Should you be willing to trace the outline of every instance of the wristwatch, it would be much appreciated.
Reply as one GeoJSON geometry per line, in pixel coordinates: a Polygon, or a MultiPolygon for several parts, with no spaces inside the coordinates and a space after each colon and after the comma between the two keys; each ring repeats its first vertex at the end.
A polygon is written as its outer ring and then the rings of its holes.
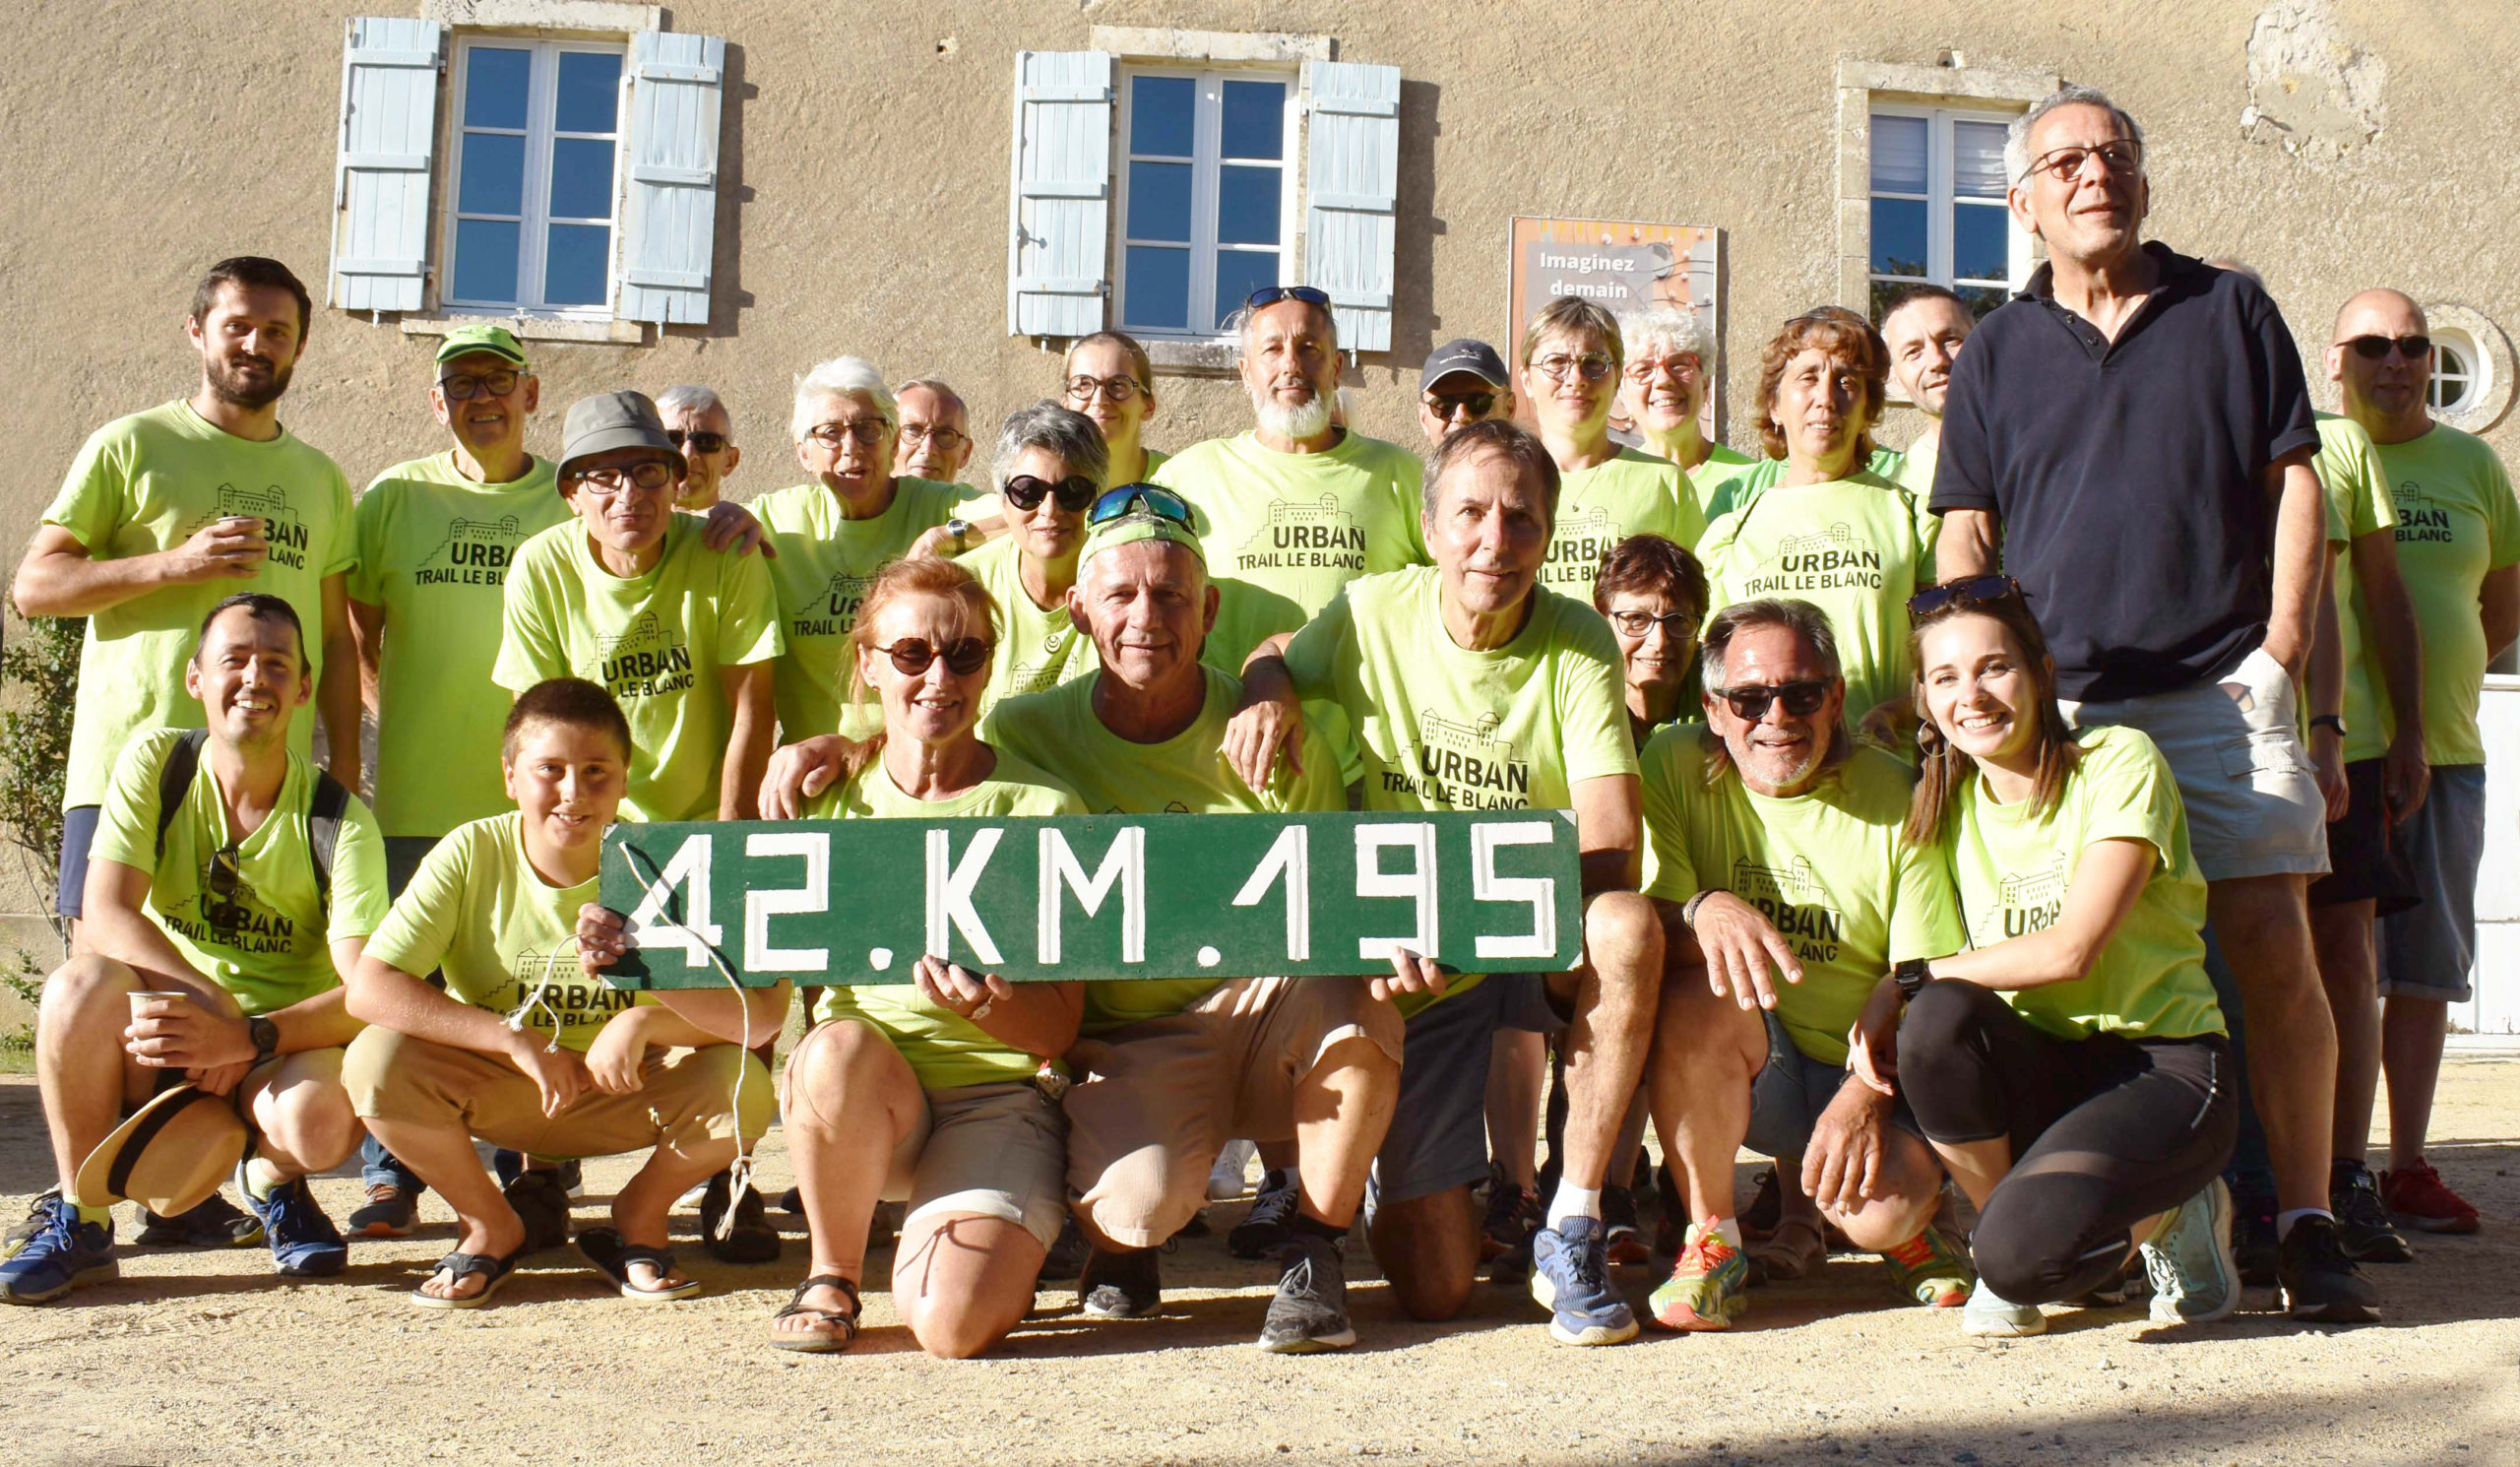
{"type": "Polygon", "coordinates": [[[255,1049],[253,1063],[258,1065],[269,1060],[275,1056],[280,1039],[279,1027],[271,1018],[258,1016],[249,1019],[249,1033],[255,1049]]]}
{"type": "Polygon", "coordinates": [[[1929,960],[1914,958],[1895,964],[1891,976],[1901,991],[1904,1000],[1913,1001],[1922,989],[1930,981],[1929,960]]]}
{"type": "Polygon", "coordinates": [[[958,553],[970,547],[973,523],[958,516],[947,520],[945,528],[954,541],[956,549],[958,553]]]}
{"type": "Polygon", "coordinates": [[[2310,729],[2331,728],[2341,738],[2348,735],[2350,731],[2343,717],[2337,713],[2313,716],[2308,722],[2310,729]]]}

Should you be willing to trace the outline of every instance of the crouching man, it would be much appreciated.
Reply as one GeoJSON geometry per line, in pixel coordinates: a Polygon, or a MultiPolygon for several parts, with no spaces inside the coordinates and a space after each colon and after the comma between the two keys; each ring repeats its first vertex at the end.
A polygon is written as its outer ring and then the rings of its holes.
{"type": "Polygon", "coordinates": [[[473,1137],[534,1157],[582,1158],[655,1149],[612,1202],[612,1226],[580,1232],[577,1248],[628,1300],[668,1302],[699,1292],[667,1250],[667,1215],[676,1196],[732,1164],[741,1139],[758,1138],[775,1109],[770,1078],[743,1047],[777,1031],[788,989],[628,994],[582,967],[575,936],[581,909],[596,902],[601,836],[618,811],[630,774],[631,730],[618,705],[598,684],[563,676],[525,689],[506,719],[502,751],[505,786],[518,810],[460,825],[431,850],[370,943],[350,982],[349,1009],[371,1025],[350,1048],[343,1072],[353,1106],[377,1138],[457,1211],[461,1238],[411,1299],[424,1308],[470,1308],[487,1302],[527,1252],[565,1238],[566,1217],[526,1219],[477,1162],[473,1137]],[[442,972],[444,992],[418,976],[442,972]]]}
{"type": "Polygon", "coordinates": [[[360,1028],[345,1007],[342,981],[386,914],[384,850],[366,806],[289,748],[289,721],[314,693],[300,623],[289,603],[264,592],[224,598],[208,614],[183,680],[206,714],[204,731],[154,731],[124,748],[102,806],[84,892],[85,914],[76,954],[46,982],[37,1018],[37,1072],[61,1191],[38,1201],[38,1230],[0,1269],[0,1301],[40,1304],[116,1271],[110,1207],[80,1205],[75,1180],[82,1162],[114,1128],[124,1110],[184,1081],[232,1100],[252,1134],[238,1180],[284,1277],[338,1274],[347,1248],[302,1180],[343,1163],[361,1135],[342,1081],[343,1048],[360,1028]]]}

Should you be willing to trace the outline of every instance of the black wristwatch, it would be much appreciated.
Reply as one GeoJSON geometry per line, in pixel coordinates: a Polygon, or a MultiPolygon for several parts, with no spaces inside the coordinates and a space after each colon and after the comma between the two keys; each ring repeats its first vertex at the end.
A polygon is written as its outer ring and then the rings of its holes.
{"type": "Polygon", "coordinates": [[[1913,1001],[1921,990],[1932,978],[1929,969],[1929,960],[1913,958],[1895,964],[1891,975],[1906,1001],[1913,1001]]]}
{"type": "Polygon", "coordinates": [[[2348,736],[2350,731],[2342,715],[2328,714],[2311,717],[2307,725],[2313,730],[2330,727],[2340,738],[2348,736]]]}
{"type": "Polygon", "coordinates": [[[276,1055],[280,1033],[278,1025],[271,1018],[258,1016],[249,1019],[249,1033],[255,1049],[253,1064],[258,1065],[268,1061],[276,1055]]]}

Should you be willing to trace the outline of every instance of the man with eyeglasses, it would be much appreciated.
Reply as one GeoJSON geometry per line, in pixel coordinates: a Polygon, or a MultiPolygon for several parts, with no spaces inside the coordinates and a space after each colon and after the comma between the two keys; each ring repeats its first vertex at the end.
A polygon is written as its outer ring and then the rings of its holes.
{"type": "Polygon", "coordinates": [[[1985,316],[1951,373],[1930,508],[1944,516],[1936,559],[1946,579],[2007,569],[2024,585],[2055,656],[2058,697],[2070,724],[2141,727],[2169,759],[2187,809],[2194,855],[2209,884],[2209,919],[2237,987],[2247,1079],[2268,1138],[2277,1189],[2278,1281],[2294,1317],[2328,1323],[2377,1319],[2378,1294],[2343,1251],[2328,1202],[2338,1044],[2313,954],[2303,888],[2328,868],[2324,800],[2297,730],[2297,686],[2310,650],[2323,552],[2324,499],[2311,460],[2319,441],[2293,335],[2261,286],[2140,236],[2151,201],[2140,127],[2097,90],[2069,86],[2033,106],[2011,125],[2005,153],[2013,219],[2045,241],[2049,255],[2018,297],[1985,316]]]}
{"type": "Polygon", "coordinates": [[[1456,339],[1437,349],[1421,366],[1418,420],[1429,450],[1456,429],[1483,419],[1511,420],[1515,408],[1510,376],[1499,353],[1487,343],[1471,339],[1456,339]]]}
{"type": "Polygon", "coordinates": [[[1522,381],[1541,437],[1556,460],[1562,486],[1542,582],[1566,595],[1589,603],[1603,561],[1612,546],[1635,534],[1655,534],[1692,550],[1708,527],[1684,475],[1675,463],[1619,443],[1610,436],[1609,419],[1619,394],[1624,362],[1623,339],[1615,319],[1602,305],[1579,296],[1559,296],[1535,315],[1523,338],[1522,381]]]}
{"type": "Polygon", "coordinates": [[[1649,1076],[1656,1124],[1683,1184],[1691,1221],[1671,1277],[1653,1294],[1654,1321],[1675,1331],[1726,1329],[1747,1309],[1748,1263],[1733,1203],[1733,1158],[1744,1143],[1799,1176],[1778,1188],[1785,1208],[1762,1256],[1771,1279],[1802,1278],[1826,1258],[1824,1223],[1883,1257],[1901,1299],[1942,1308],[1964,1304],[1974,1279],[1963,1241],[1932,1227],[1945,1173],[1907,1108],[1848,1073],[1849,1034],[1885,973],[1960,950],[1965,940],[1946,867],[1936,852],[1903,840],[1912,777],[1894,756],[1850,738],[1835,634],[1824,613],[1807,602],[1767,598],[1725,607],[1708,622],[1702,657],[1705,726],[1675,726],[1655,736],[1643,753],[1647,887],[1673,941],[1649,1076]]]}
{"type": "Polygon", "coordinates": [[[668,440],[682,453],[688,471],[675,507],[685,512],[706,512],[722,501],[724,481],[740,464],[741,450],[733,441],[731,415],[718,393],[705,385],[683,384],[670,387],[656,399],[668,440]]]}
{"type": "Polygon", "coordinates": [[[1676,464],[1688,479],[1688,486],[1701,513],[1711,522],[1710,506],[1721,486],[1755,465],[1751,457],[1703,437],[1699,423],[1711,383],[1707,364],[1712,354],[1700,317],[1692,307],[1659,303],[1651,308],[1618,319],[1624,356],[1619,405],[1640,438],[1643,451],[1676,464]]]}
{"type": "Polygon", "coordinates": [[[634,740],[621,810],[625,819],[659,821],[754,818],[760,777],[774,739],[773,669],[784,648],[771,568],[758,557],[709,548],[698,521],[671,508],[684,467],[649,399],[634,391],[583,398],[568,412],[557,482],[575,517],[535,536],[518,551],[505,587],[504,636],[491,677],[517,694],[552,676],[578,676],[604,686],[628,718],[634,740]]]}
{"type": "Polygon", "coordinates": [[[922,377],[904,383],[893,391],[898,413],[903,474],[940,483],[957,483],[976,447],[971,435],[969,412],[962,398],[948,385],[934,377],[922,377]]]}
{"type": "Polygon", "coordinates": [[[1897,480],[1920,494],[1931,492],[1937,457],[1941,420],[1952,367],[1964,343],[1974,329],[1977,320],[1957,294],[1940,286],[1927,284],[1904,287],[1889,299],[1878,328],[1889,350],[1891,382],[1929,421],[1906,451],[1897,480]]]}
{"type": "Polygon", "coordinates": [[[135,736],[116,759],[89,861],[79,952],[45,982],[35,1059],[60,1190],[36,1201],[36,1231],[0,1268],[0,1302],[40,1305],[116,1272],[110,1205],[120,1191],[110,1175],[82,1189],[83,1164],[133,1108],[187,1082],[237,1111],[253,1137],[236,1177],[284,1277],[322,1277],[342,1271],[347,1247],[303,1180],[342,1164],[362,1133],[341,1079],[343,1049],[361,1026],[345,1011],[343,982],[387,912],[383,849],[365,805],[291,748],[288,728],[315,690],[296,611],[281,597],[248,591],[220,601],[200,624],[183,686],[205,711],[205,731],[155,730],[135,736]]]}

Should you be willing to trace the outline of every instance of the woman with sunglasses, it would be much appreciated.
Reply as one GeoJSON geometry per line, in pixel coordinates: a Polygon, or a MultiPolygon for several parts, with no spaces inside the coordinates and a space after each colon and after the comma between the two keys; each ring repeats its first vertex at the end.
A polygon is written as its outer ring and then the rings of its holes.
{"type": "Polygon", "coordinates": [[[1094,642],[1072,624],[1065,606],[1084,544],[1086,514],[1102,491],[1106,463],[1103,439],[1090,417],[1044,399],[1010,415],[1002,426],[991,469],[1007,533],[960,558],[1002,611],[1003,627],[982,703],[983,711],[1000,698],[1045,689],[1097,666],[1094,642]]]}
{"type": "MultiPolygon", "coordinates": [[[[1081,983],[1013,985],[926,955],[916,960],[914,983],[826,989],[786,1071],[783,1111],[809,1234],[813,1267],[769,1330],[774,1348],[813,1352],[843,1351],[854,1340],[869,1223],[878,1199],[907,1200],[894,1262],[893,1303],[923,1348],[941,1358],[969,1358],[1000,1340],[1028,1312],[1046,1250],[1066,1218],[1064,1115],[1040,1071],[1075,1043],[1084,995],[1081,983]]],[[[805,807],[811,819],[1011,817],[1087,813],[1069,787],[980,740],[976,732],[996,639],[996,608],[978,582],[955,562],[911,556],[877,574],[850,636],[852,703],[874,694],[884,731],[858,747],[854,771],[805,807]]]]}
{"type": "Polygon", "coordinates": [[[1105,330],[1080,339],[1069,347],[1062,363],[1061,403],[1094,421],[1102,434],[1108,453],[1107,482],[1126,483],[1150,479],[1168,456],[1144,444],[1144,426],[1158,410],[1150,355],[1141,344],[1124,332],[1105,330]]]}
{"type": "Polygon", "coordinates": [[[2155,1322],[2202,1322],[2226,1316],[2238,1302],[2230,1195],[2219,1176],[2235,1144],[2238,1107],[2224,1021],[2204,968],[2205,882],[2191,856],[2184,808],[2168,763],[2145,734],[2122,726],[2068,731],[2055,704],[2053,660],[2015,583],[1988,575],[1920,595],[1912,638],[1924,758],[1905,837],[1946,855],[1973,947],[1948,957],[1904,965],[1877,987],[1852,1038],[1852,1060],[1862,1083],[1904,1096],[1934,1148],[1980,1212],[1973,1247],[1981,1279],[1961,1321],[1967,1334],[2017,1337],[2046,1329],[2039,1305],[2072,1301],[2112,1286],[2139,1245],[2153,1285],[2155,1322]]]}
{"type": "Polygon", "coordinates": [[[1540,578],[1543,585],[1579,599],[1590,599],[1603,560],[1613,544],[1635,534],[1656,534],[1683,546],[1694,546],[1707,527],[1693,490],[1677,464],[1612,440],[1608,424],[1619,394],[1625,346],[1615,319],[1601,305],[1578,296],[1560,296],[1537,314],[1523,336],[1519,388],[1530,405],[1541,437],[1560,471],[1560,485],[1551,537],[1540,578]]]}
{"type": "Polygon", "coordinates": [[[1714,607],[1766,597],[1790,597],[1819,606],[1839,635],[1850,723],[1878,737],[1907,721],[1910,681],[1904,602],[1933,579],[1932,546],[1938,524],[1921,495],[1864,467],[1886,399],[1889,361],[1879,337],[1861,322],[1816,312],[1788,322],[1763,351],[1759,391],[1761,440],[1769,457],[1784,465],[1776,484],[1717,519],[1698,546],[1714,607]]]}

